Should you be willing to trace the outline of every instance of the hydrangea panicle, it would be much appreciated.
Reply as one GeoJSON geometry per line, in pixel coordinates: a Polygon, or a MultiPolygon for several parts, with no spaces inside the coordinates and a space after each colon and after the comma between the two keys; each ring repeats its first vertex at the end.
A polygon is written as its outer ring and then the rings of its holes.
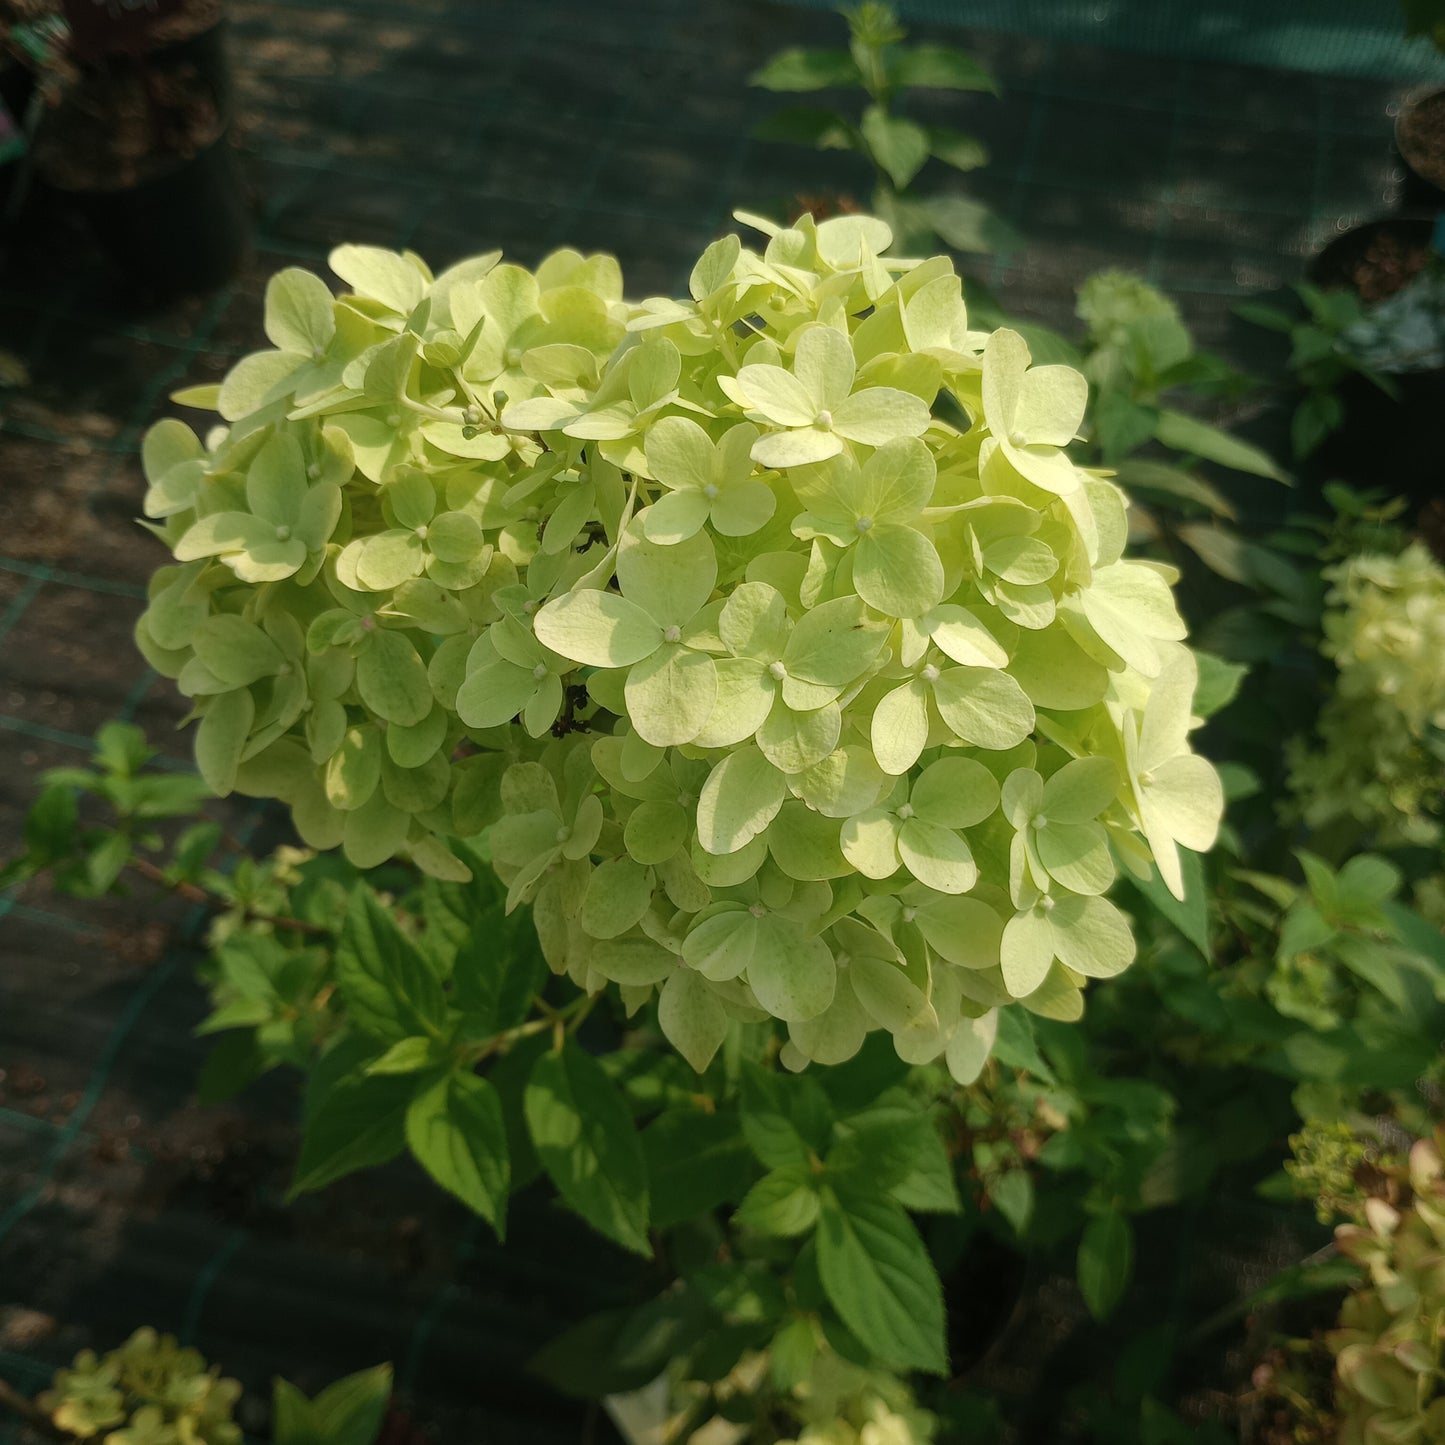
{"type": "Polygon", "coordinates": [[[342,296],[302,271],[281,272],[267,292],[267,350],[241,360],[219,388],[185,394],[224,420],[203,441],[170,419],[146,438],[147,512],[179,564],[157,571],[137,636],[145,656],[195,701],[198,763],[213,788],[284,799],[304,840],[369,867],[399,853],[445,878],[466,876],[448,841],[490,831],[490,857],[515,906],[530,903],[548,962],[589,992],[615,982],[632,1009],[658,994],[662,1029],[702,1069],[735,1019],[786,1021],[785,1063],[844,1060],[881,1027],[910,1061],[942,1057],[965,1083],[984,1065],[1001,1005],[1076,1019],[1087,980],[1117,974],[1135,954],[1128,920],[1107,897],[1117,858],[1182,890],[1177,848],[1208,849],[1222,809],[1217,776],[1189,747],[1196,672],[1163,565],[1123,559],[1126,501],[1115,484],[1069,460],[1087,385],[1067,366],[1036,366],[1018,333],[972,331],[951,262],[891,259],[886,225],[851,216],[775,228],[760,253],[725,236],[693,268],[687,301],[625,302],[615,261],[561,250],[532,273],[484,255],[434,276],[416,256],[347,245],[332,255],[342,296]]]}

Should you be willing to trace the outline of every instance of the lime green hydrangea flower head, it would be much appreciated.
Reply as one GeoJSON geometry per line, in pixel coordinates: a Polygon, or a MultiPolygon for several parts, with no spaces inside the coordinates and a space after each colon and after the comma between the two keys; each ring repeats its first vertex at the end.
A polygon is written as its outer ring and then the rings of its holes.
{"type": "Polygon", "coordinates": [[[221,1377],[219,1367],[209,1367],[196,1350],[181,1347],[175,1338],[142,1326],[120,1347],[99,1358],[89,1349],[77,1355],[72,1366],[57,1371],[51,1388],[36,1400],[58,1427],[82,1439],[102,1441],[104,1445],[240,1445],[243,1433],[231,1417],[242,1390],[237,1380],[221,1377]]]}
{"type": "Polygon", "coordinates": [[[351,246],[333,253],[341,296],[302,271],[281,272],[267,292],[268,350],[243,359],[221,385],[182,395],[223,418],[203,440],[166,420],[147,439],[148,513],[179,564],[157,571],[137,636],[146,657],[195,701],[198,764],[212,787],[285,800],[305,841],[368,867],[400,854],[444,878],[468,876],[447,842],[491,830],[490,856],[514,907],[529,904],[549,963],[588,991],[615,982],[632,1009],[657,996],[662,1029],[696,1068],[705,1067],[733,1020],[782,1019],[789,1065],[845,1059],[881,1027],[909,1060],[943,1058],[965,1083],[983,1066],[1001,1005],[1075,1019],[1087,980],[1117,974],[1134,956],[1129,922],[1106,896],[1118,860],[1182,890],[1179,850],[1211,847],[1222,804],[1215,772],[1189,749],[1196,670],[1171,593],[1171,568],[1124,558],[1126,498],[1069,458],[1088,388],[1068,367],[1035,365],[1018,333],[972,331],[951,261],[892,259],[885,224],[856,215],[765,231],[761,252],[725,236],[698,260],[686,300],[625,301],[616,262],[563,250],[531,273],[483,255],[435,275],[415,256],[351,246]]]}
{"type": "Polygon", "coordinates": [[[1364,1225],[1339,1225],[1335,1237],[1338,1251],[1362,1268],[1362,1279],[1343,1302],[1338,1327],[1324,1337],[1336,1364],[1336,1404],[1341,1445],[1365,1445],[1374,1441],[1435,1441],[1445,1436],[1445,1396],[1440,1385],[1441,1321],[1445,1311],[1445,1171],[1437,1139],[1415,1141],[1408,1157],[1409,1204],[1397,1209],[1378,1197],[1366,1201],[1364,1225]]]}
{"type": "Polygon", "coordinates": [[[1292,745],[1290,785],[1299,815],[1316,830],[1349,818],[1387,845],[1430,845],[1439,841],[1445,808],[1445,650],[1445,570],[1421,543],[1413,543],[1397,556],[1360,554],[1324,574],[1334,584],[1327,598],[1322,649],[1338,668],[1335,690],[1320,713],[1317,740],[1299,739],[1292,745]]]}

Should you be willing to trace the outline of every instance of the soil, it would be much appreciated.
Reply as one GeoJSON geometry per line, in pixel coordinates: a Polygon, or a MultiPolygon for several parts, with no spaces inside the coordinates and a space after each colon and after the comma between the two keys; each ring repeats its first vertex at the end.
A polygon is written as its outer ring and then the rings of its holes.
{"type": "Polygon", "coordinates": [[[1396,124],[1396,145],[1405,164],[1415,175],[1437,189],[1445,189],[1445,89],[1428,94],[1402,109],[1396,124]]]}
{"type": "Polygon", "coordinates": [[[1367,305],[1383,301],[1403,289],[1428,263],[1433,222],[1425,217],[1393,217],[1364,223],[1334,240],[1314,259],[1309,269],[1310,279],[1320,286],[1353,290],[1367,305]]]}

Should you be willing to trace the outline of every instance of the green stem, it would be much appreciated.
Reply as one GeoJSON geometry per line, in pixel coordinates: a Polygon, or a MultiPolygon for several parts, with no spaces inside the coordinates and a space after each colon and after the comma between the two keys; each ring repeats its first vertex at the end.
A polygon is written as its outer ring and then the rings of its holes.
{"type": "MultiPolygon", "coordinates": [[[[126,866],[158,887],[175,894],[189,902],[220,910],[235,906],[230,901],[222,898],[193,883],[169,878],[162,869],[141,856],[133,854],[126,866]]],[[[242,915],[247,922],[265,922],[280,930],[318,936],[330,936],[330,929],[286,916],[274,916],[256,913],[249,909],[242,909],[242,915]]]]}
{"type": "Polygon", "coordinates": [[[554,1029],[562,1033],[574,1033],[602,996],[598,995],[581,995],[560,1009],[552,1007],[539,996],[534,996],[532,1002],[542,1015],[499,1033],[480,1043],[469,1046],[465,1053],[466,1062],[474,1066],[494,1053],[503,1052],[519,1041],[554,1029]]]}
{"type": "Polygon", "coordinates": [[[404,394],[401,399],[403,405],[408,409],[427,418],[460,425],[465,424],[465,417],[461,408],[449,409],[440,408],[418,401],[404,394]]]}

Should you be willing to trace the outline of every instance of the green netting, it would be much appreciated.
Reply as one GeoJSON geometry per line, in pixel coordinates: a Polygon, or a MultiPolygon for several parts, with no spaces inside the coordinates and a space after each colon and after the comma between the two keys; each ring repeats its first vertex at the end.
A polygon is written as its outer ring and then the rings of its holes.
{"type": "MultiPolygon", "coordinates": [[[[1007,33],[1172,57],[1275,67],[1324,74],[1403,80],[1445,80],[1445,62],[1424,39],[1406,39],[1397,0],[1140,0],[896,0],[895,9],[907,19],[937,24],[977,27],[1007,33]]],[[[830,0],[795,0],[813,8],[837,8],[830,0]]]]}

